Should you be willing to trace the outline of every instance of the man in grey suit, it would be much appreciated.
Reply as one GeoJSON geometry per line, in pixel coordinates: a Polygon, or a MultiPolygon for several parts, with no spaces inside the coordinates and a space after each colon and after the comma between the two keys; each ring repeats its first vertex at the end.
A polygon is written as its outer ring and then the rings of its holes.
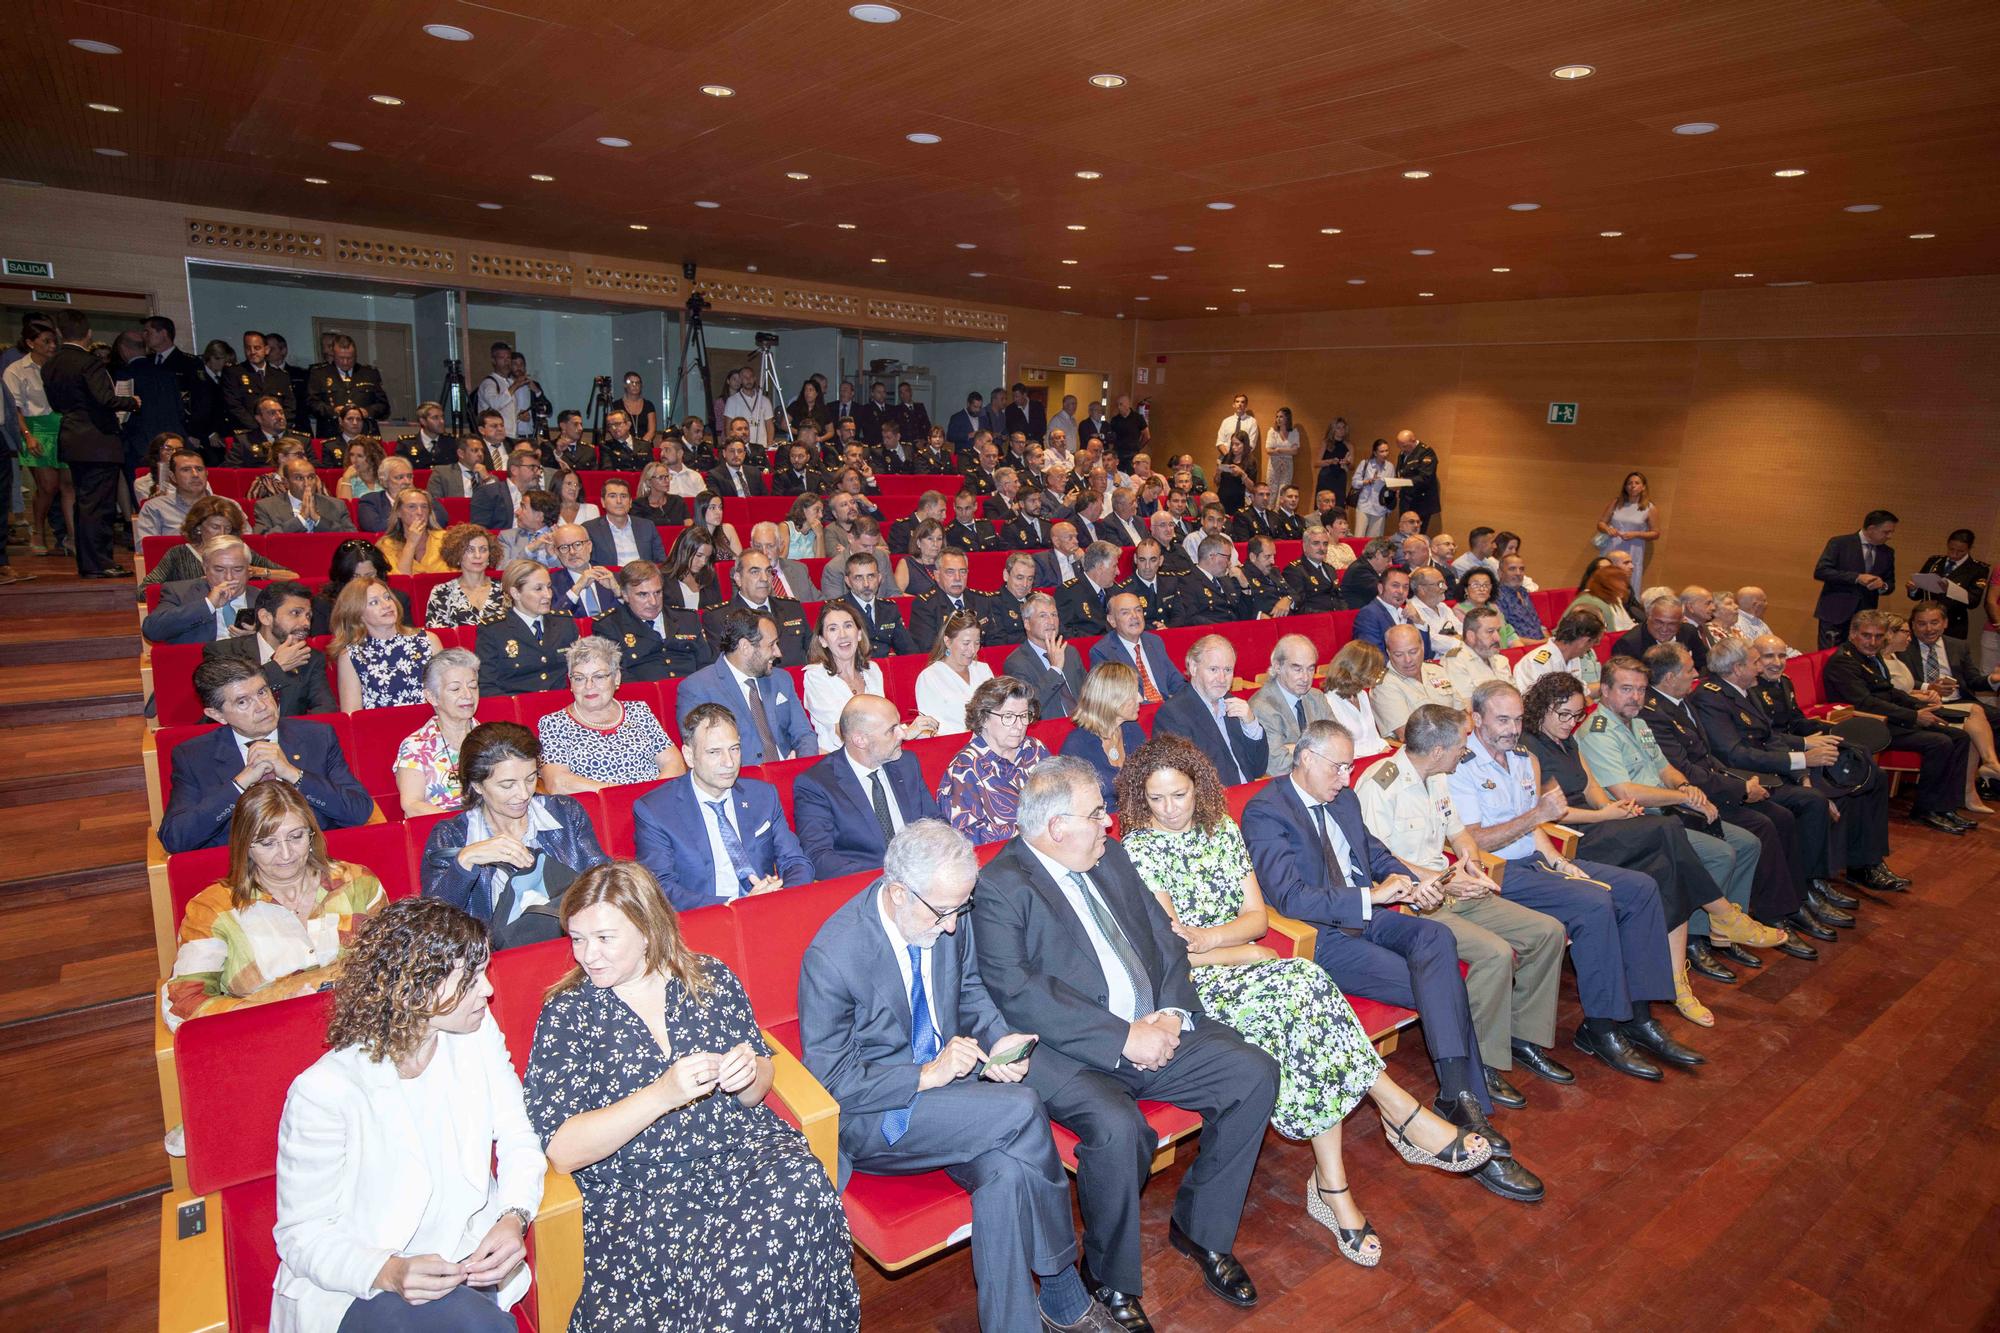
{"type": "Polygon", "coordinates": [[[224,536],[211,539],[201,550],[203,578],[164,584],[160,603],[142,619],[142,636],[150,643],[189,644],[205,643],[230,638],[238,617],[253,606],[247,588],[249,550],[240,538],[224,536]]]}
{"type": "Polygon", "coordinates": [[[294,456],[286,461],[283,472],[286,488],[284,493],[267,496],[254,506],[254,522],[257,532],[266,533],[352,532],[355,525],[345,503],[327,495],[322,490],[317,470],[303,457],[294,456]]]}
{"type": "Polygon", "coordinates": [[[840,1186],[854,1169],[884,1176],[943,1170],[973,1196],[972,1254],[981,1329],[1026,1330],[1042,1328],[1114,1331],[1119,1327],[1087,1294],[1073,1267],[1077,1249],[1066,1180],[1038,1093],[1023,1083],[1031,1068],[1031,1053],[1002,1064],[997,1059],[1021,1051],[1033,1035],[1010,1032],[981,980],[970,931],[957,928],[970,909],[979,866],[969,839],[941,820],[923,819],[905,826],[886,847],[883,876],[828,918],[804,956],[798,991],[804,1062],[840,1104],[840,1186]],[[1041,1277],[1039,1308],[1033,1283],[1030,1272],[1041,1277]]]}
{"type": "Polygon", "coordinates": [[[1286,635],[1274,645],[1268,681],[1250,699],[1251,714],[1263,729],[1269,748],[1267,775],[1275,777],[1291,772],[1293,748],[1307,723],[1335,718],[1325,693],[1313,686],[1318,649],[1305,635],[1286,635]]]}
{"type": "Polygon", "coordinates": [[[1025,641],[1008,656],[1003,665],[1003,673],[1025,681],[1034,692],[1040,716],[1044,718],[1067,717],[1073,712],[1082,691],[1086,672],[1080,653],[1061,636],[1055,598],[1039,590],[1024,599],[1022,617],[1025,641]]]}
{"type": "MultiPolygon", "coordinates": [[[[489,409],[480,415],[480,435],[461,438],[458,443],[457,458],[451,465],[432,467],[426,489],[433,497],[470,499],[492,477],[486,436],[496,432],[499,419],[499,413],[489,409]]],[[[504,434],[497,443],[504,445],[504,434]]]]}
{"type": "Polygon", "coordinates": [[[1181,1181],[1168,1230],[1169,1244],[1195,1261],[1211,1293],[1238,1307],[1256,1304],[1256,1287],[1232,1252],[1246,1194],[1278,1089],[1275,1061],[1227,1025],[1207,1016],[1190,976],[1187,950],[1121,846],[1106,836],[1110,821],[1094,769],[1072,756],[1040,762],[1025,775],[1019,800],[1017,834],[979,874],[974,936],[982,977],[1006,1025],[1037,1031],[1043,1036],[1025,1081],[1042,1096],[1049,1118],[1077,1134],[1077,1190],[1084,1223],[1085,1278],[1097,1299],[1128,1329],[1151,1328],[1139,1299],[1142,1287],[1139,1201],[1157,1139],[1137,1105],[1140,1098],[1164,1101],[1202,1115],[1199,1156],[1181,1181]]]}

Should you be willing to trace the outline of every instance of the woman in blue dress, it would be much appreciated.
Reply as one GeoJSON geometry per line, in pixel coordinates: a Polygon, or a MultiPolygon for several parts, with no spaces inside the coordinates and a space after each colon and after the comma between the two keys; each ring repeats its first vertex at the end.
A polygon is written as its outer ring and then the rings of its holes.
{"type": "Polygon", "coordinates": [[[1602,554],[1623,550],[1631,556],[1632,567],[1629,583],[1634,590],[1644,588],[1643,573],[1649,544],[1661,536],[1656,507],[1650,498],[1648,483],[1644,473],[1635,471],[1625,476],[1618,497],[1607,505],[1597,524],[1596,544],[1602,554]]]}
{"type": "Polygon", "coordinates": [[[339,701],[343,712],[423,703],[423,675],[430,657],[443,648],[440,639],[431,632],[410,626],[404,618],[403,606],[387,583],[377,578],[355,578],[342,591],[332,611],[330,655],[336,665],[339,701]]]}

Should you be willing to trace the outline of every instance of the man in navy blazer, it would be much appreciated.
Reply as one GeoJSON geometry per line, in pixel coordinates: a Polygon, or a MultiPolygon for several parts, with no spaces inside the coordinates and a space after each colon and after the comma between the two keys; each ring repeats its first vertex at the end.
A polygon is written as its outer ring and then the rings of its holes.
{"type": "Polygon", "coordinates": [[[701,703],[716,703],[727,709],[738,722],[742,764],[753,765],[818,754],[817,736],[787,672],[773,669],[780,651],[775,623],[769,615],[733,606],[722,610],[717,660],[681,680],[674,705],[684,719],[701,703]],[[762,709],[751,704],[752,690],[762,709]]]}
{"type": "Polygon", "coordinates": [[[984,415],[984,397],[976,391],[967,395],[965,408],[949,417],[945,436],[961,457],[967,455],[977,432],[981,429],[984,415]]]}
{"type": "Polygon", "coordinates": [[[224,725],[180,744],[171,751],[172,786],[159,830],[160,841],[168,854],[226,845],[238,796],[254,782],[273,779],[294,785],[313,810],[322,829],[350,827],[369,821],[375,805],[349,770],[332,728],[322,723],[280,719],[278,703],[260,667],[242,657],[206,659],[193,673],[193,683],[208,718],[224,725]]]}
{"type": "Polygon", "coordinates": [[[1437,1110],[1443,1116],[1488,1138],[1494,1157],[1476,1173],[1481,1184],[1501,1197],[1524,1202],[1539,1201],[1544,1191],[1540,1180],[1512,1159],[1511,1144],[1486,1121],[1492,1110],[1452,933],[1429,918],[1389,910],[1392,904],[1408,903],[1422,911],[1443,900],[1434,878],[1421,880],[1367,831],[1359,802],[1346,784],[1353,760],[1353,738],[1338,722],[1323,719],[1306,725],[1294,747],[1291,774],[1271,780],[1246,806],[1240,825],[1266,899],[1283,914],[1320,926],[1314,958],[1344,992],[1418,1011],[1440,1086],[1437,1110]]]}
{"type": "Polygon", "coordinates": [[[1386,655],[1387,649],[1385,638],[1388,629],[1395,624],[1410,624],[1416,627],[1423,639],[1425,659],[1433,657],[1431,642],[1427,630],[1404,612],[1408,597],[1410,577],[1408,572],[1400,567],[1392,567],[1380,575],[1376,596],[1357,612],[1353,627],[1353,638],[1370,643],[1386,655]]]}
{"type": "Polygon", "coordinates": [[[550,571],[551,607],[577,617],[592,617],[609,612],[620,604],[615,564],[607,565],[596,561],[591,548],[596,544],[584,528],[574,524],[557,523],[551,533],[559,565],[550,571]]]}
{"type": "Polygon", "coordinates": [[[1161,701],[1175,697],[1186,689],[1188,680],[1173,663],[1162,638],[1145,630],[1145,602],[1136,592],[1117,592],[1112,595],[1107,606],[1107,619],[1110,631],[1097,639],[1089,652],[1092,666],[1108,662],[1116,662],[1136,670],[1136,663],[1143,658],[1146,673],[1141,685],[1143,702],[1161,701]],[[1148,695],[1143,687],[1148,680],[1152,686],[1152,694],[1148,695]]]}
{"type": "Polygon", "coordinates": [[[1155,716],[1154,731],[1178,734],[1194,742],[1213,761],[1224,785],[1235,785],[1262,777],[1268,770],[1268,742],[1247,701],[1230,696],[1237,656],[1233,643],[1219,634],[1204,635],[1190,647],[1186,660],[1190,687],[1169,698],[1155,716]]]}
{"type": "Polygon", "coordinates": [[[1022,1045],[985,990],[969,929],[960,930],[980,869],[969,839],[939,820],[913,822],[890,841],[883,878],[845,903],[823,924],[804,956],[798,987],[803,1060],[840,1105],[840,1187],[853,1169],[887,1176],[942,1169],[973,1196],[972,1254],[981,1329],[1117,1328],[1107,1320],[1085,1322],[1093,1307],[1073,1268],[1077,1248],[1065,1173],[1056,1155],[1039,1093],[1023,1084],[1034,1055],[996,1066],[986,1062],[1022,1045]],[[1039,1309],[1033,1274],[1042,1278],[1039,1309]]]}
{"type": "Polygon", "coordinates": [[[143,638],[152,643],[201,644],[228,638],[238,615],[252,607],[252,596],[247,586],[249,558],[247,546],[238,538],[219,538],[210,541],[202,550],[203,577],[164,584],[159,604],[145,616],[142,625],[143,638]]]}
{"type": "Polygon", "coordinates": [[[766,782],[740,777],[742,744],[734,715],[717,703],[703,703],[682,715],[682,753],[690,772],[652,790],[634,804],[637,858],[656,876],[673,907],[683,912],[732,900],[748,893],[768,892],[812,882],[813,870],[784,816],[775,787],[766,782]]]}
{"type": "Polygon", "coordinates": [[[801,842],[820,881],[881,866],[889,842],[896,832],[919,820],[944,817],[914,757],[902,751],[903,727],[896,705],[879,696],[857,695],[844,706],[837,725],[844,748],[826,756],[799,776],[793,788],[794,809],[801,842]]]}
{"type": "Polygon", "coordinates": [[[602,515],[583,525],[591,540],[591,563],[616,569],[634,559],[665,563],[666,553],[655,522],[632,514],[633,501],[630,484],[622,477],[611,477],[604,481],[601,490],[602,515]],[[627,537],[637,553],[621,558],[618,548],[618,537],[627,537]]]}
{"type": "MultiPolygon", "coordinates": [[[[381,465],[377,476],[383,489],[361,497],[356,506],[356,527],[362,533],[384,533],[394,515],[394,500],[405,490],[413,488],[413,465],[409,459],[400,455],[390,455],[381,465]]],[[[431,501],[431,525],[441,532],[450,527],[450,519],[441,503],[433,493],[431,501]]],[[[511,520],[499,526],[511,526],[511,520]]]]}
{"type": "Polygon", "coordinates": [[[1813,614],[1820,624],[1819,647],[1834,647],[1847,639],[1848,627],[1857,611],[1875,609],[1882,593],[1896,586],[1894,550],[1888,544],[1899,522],[1895,513],[1880,509],[1868,512],[1859,532],[1832,537],[1826,544],[1813,573],[1822,586],[1813,614]]]}

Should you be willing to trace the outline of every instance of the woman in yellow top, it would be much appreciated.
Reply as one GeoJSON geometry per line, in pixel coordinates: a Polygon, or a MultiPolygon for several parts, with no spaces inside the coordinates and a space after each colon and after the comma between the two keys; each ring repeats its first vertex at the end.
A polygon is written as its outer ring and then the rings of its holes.
{"type": "Polygon", "coordinates": [[[397,495],[395,514],[377,545],[383,556],[385,574],[456,573],[455,569],[444,558],[442,548],[445,531],[431,525],[430,497],[423,491],[409,487],[397,495]]]}
{"type": "Polygon", "coordinates": [[[255,782],[240,798],[231,825],[229,870],[224,878],[200,891],[186,906],[173,971],[163,993],[164,1018],[170,1030],[189,1018],[306,994],[333,982],[342,956],[366,920],[386,903],[384,889],[375,874],[363,866],[331,860],[312,810],[297,789],[277,779],[255,782]]]}

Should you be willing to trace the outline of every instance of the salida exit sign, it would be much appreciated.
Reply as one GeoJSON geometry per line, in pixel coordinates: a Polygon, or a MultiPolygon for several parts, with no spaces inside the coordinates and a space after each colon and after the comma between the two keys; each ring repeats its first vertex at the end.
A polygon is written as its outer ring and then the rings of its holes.
{"type": "Polygon", "coordinates": [[[1568,425],[1576,424],[1578,417],[1578,404],[1574,402],[1551,402],[1548,407],[1547,424],[1568,425]]]}

